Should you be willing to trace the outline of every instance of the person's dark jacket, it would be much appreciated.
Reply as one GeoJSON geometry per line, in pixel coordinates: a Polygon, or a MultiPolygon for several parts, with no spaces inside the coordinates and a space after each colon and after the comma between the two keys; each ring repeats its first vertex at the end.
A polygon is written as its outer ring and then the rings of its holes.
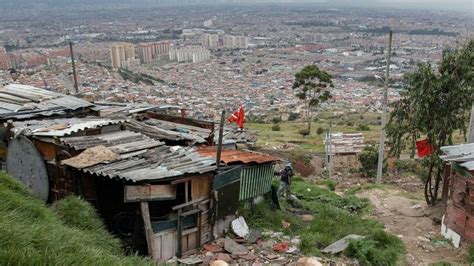
{"type": "Polygon", "coordinates": [[[290,184],[290,178],[294,176],[294,173],[291,167],[287,166],[280,172],[281,180],[282,181],[286,183],[286,184],[290,184]]]}

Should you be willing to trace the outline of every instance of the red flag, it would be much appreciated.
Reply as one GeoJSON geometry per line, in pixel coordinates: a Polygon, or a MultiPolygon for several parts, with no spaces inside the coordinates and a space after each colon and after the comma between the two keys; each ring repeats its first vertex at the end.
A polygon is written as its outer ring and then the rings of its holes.
{"type": "Polygon", "coordinates": [[[433,153],[435,149],[434,145],[430,143],[429,139],[425,139],[416,142],[416,146],[419,158],[429,155],[433,153]]]}
{"type": "Polygon", "coordinates": [[[243,106],[241,105],[238,111],[234,112],[228,119],[228,121],[232,123],[236,123],[241,129],[243,129],[245,121],[245,117],[244,110],[243,106]]]}

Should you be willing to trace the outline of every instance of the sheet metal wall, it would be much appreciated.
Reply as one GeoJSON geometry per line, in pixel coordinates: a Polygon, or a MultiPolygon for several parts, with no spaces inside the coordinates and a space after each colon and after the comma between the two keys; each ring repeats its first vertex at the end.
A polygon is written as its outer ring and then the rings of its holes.
{"type": "Polygon", "coordinates": [[[241,173],[240,192],[239,196],[239,200],[245,200],[256,196],[265,194],[271,190],[272,179],[274,174],[274,164],[265,164],[263,165],[259,165],[246,167],[242,168],[241,173]]]}

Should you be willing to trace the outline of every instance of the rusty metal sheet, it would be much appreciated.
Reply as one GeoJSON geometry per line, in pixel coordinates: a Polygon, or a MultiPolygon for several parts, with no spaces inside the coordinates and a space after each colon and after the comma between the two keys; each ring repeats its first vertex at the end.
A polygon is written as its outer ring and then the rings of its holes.
{"type": "MultiPolygon", "coordinates": [[[[221,162],[226,164],[239,163],[257,163],[259,164],[272,162],[279,161],[279,158],[267,154],[250,151],[244,150],[222,150],[221,157],[221,162]]],[[[197,150],[201,155],[213,158],[216,158],[216,147],[201,147],[197,150]]]]}

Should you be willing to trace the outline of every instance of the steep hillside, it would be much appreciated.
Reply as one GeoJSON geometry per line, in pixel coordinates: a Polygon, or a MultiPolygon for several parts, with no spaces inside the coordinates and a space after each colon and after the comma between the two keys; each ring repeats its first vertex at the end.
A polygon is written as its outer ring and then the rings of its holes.
{"type": "Polygon", "coordinates": [[[104,226],[92,207],[87,202],[75,197],[69,197],[58,202],[49,208],[38,200],[34,198],[26,188],[3,172],[0,173],[0,265],[69,265],[73,264],[80,265],[153,265],[152,261],[136,256],[125,256],[120,246],[120,242],[106,231],[104,226]]]}

